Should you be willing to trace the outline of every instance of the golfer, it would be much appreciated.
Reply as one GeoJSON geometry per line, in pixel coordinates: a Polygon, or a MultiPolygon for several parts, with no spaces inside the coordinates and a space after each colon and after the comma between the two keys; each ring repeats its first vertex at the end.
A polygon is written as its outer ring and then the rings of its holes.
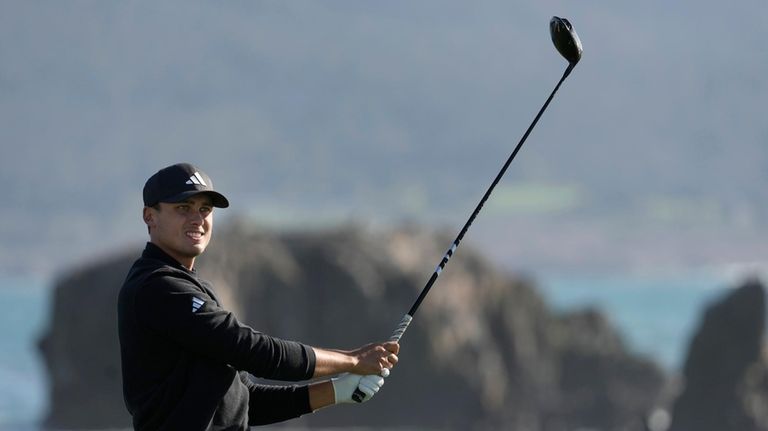
{"type": "Polygon", "coordinates": [[[213,229],[213,208],[228,208],[228,200],[213,188],[211,178],[191,164],[177,164],[162,169],[148,179],[143,190],[143,219],[148,228],[150,239],[140,258],[133,264],[120,291],[118,305],[118,316],[124,398],[136,430],[246,430],[249,426],[277,422],[297,417],[329,405],[352,402],[352,395],[357,388],[365,395],[363,401],[370,399],[384,383],[383,377],[397,362],[398,344],[394,342],[374,343],[350,351],[322,349],[262,334],[239,322],[232,313],[223,308],[211,284],[199,276],[194,269],[195,259],[204,252],[211,238],[213,229]],[[255,384],[249,374],[266,379],[295,382],[336,375],[333,379],[318,379],[311,383],[279,386],[255,384]]]}

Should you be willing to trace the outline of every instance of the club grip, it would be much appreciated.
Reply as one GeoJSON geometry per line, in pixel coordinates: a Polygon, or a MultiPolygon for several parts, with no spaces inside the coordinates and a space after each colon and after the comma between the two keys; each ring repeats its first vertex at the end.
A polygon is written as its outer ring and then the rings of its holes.
{"type": "Polygon", "coordinates": [[[405,332],[410,324],[413,318],[410,314],[405,314],[404,316],[391,336],[389,340],[390,341],[400,342],[399,341],[405,332]]]}
{"type": "MultiPolygon", "coordinates": [[[[393,332],[389,340],[392,341],[399,342],[402,336],[405,332],[410,324],[413,318],[410,314],[405,314],[401,320],[397,327],[393,332]]],[[[351,398],[356,402],[360,403],[365,399],[365,394],[358,388],[356,388],[351,398]]],[[[388,377],[389,371],[385,369],[381,372],[383,377],[388,377]]]]}

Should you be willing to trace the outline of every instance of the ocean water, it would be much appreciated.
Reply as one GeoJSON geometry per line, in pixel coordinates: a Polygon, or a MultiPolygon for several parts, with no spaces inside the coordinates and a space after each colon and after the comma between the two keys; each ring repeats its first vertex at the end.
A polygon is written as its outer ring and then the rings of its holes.
{"type": "Polygon", "coordinates": [[[618,329],[631,351],[651,357],[669,372],[676,372],[682,368],[690,339],[698,326],[699,321],[706,306],[724,295],[740,281],[738,276],[713,271],[656,275],[580,275],[576,276],[550,275],[537,278],[550,306],[559,311],[571,311],[593,306],[607,313],[608,318],[618,329]]]}
{"type": "Polygon", "coordinates": [[[39,278],[0,276],[0,363],[0,430],[32,430],[45,411],[47,400],[46,377],[41,357],[37,352],[37,340],[47,324],[49,305],[49,282],[39,278]]]}
{"type": "MultiPolygon", "coordinates": [[[[689,339],[697,324],[703,307],[712,300],[723,295],[732,283],[717,275],[696,273],[647,277],[620,275],[546,275],[537,277],[545,297],[555,310],[568,311],[590,306],[600,307],[619,329],[634,352],[650,356],[672,373],[682,364],[689,339]]],[[[36,347],[38,338],[47,325],[51,291],[48,282],[40,279],[0,276],[0,302],[3,306],[0,316],[0,430],[35,430],[47,407],[46,373],[36,347]]]]}

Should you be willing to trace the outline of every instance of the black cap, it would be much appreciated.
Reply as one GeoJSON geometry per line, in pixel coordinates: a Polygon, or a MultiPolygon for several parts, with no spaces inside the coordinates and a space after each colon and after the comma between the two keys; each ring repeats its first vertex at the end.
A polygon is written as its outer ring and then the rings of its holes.
{"type": "Polygon", "coordinates": [[[229,206],[228,199],[213,189],[212,181],[206,174],[196,167],[187,163],[179,163],[162,169],[150,177],[145,184],[143,191],[144,206],[153,206],[160,202],[173,203],[183,201],[191,196],[202,193],[208,194],[212,199],[214,207],[225,208],[229,206]]]}

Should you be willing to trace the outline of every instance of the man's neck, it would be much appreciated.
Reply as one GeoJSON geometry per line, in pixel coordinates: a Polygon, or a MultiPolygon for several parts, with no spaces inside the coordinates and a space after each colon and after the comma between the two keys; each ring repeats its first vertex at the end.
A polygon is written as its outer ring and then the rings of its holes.
{"type": "Polygon", "coordinates": [[[191,271],[194,269],[195,257],[188,258],[188,257],[179,256],[151,239],[150,238],[150,243],[154,244],[155,246],[159,248],[165,253],[172,258],[182,266],[191,271]]]}

